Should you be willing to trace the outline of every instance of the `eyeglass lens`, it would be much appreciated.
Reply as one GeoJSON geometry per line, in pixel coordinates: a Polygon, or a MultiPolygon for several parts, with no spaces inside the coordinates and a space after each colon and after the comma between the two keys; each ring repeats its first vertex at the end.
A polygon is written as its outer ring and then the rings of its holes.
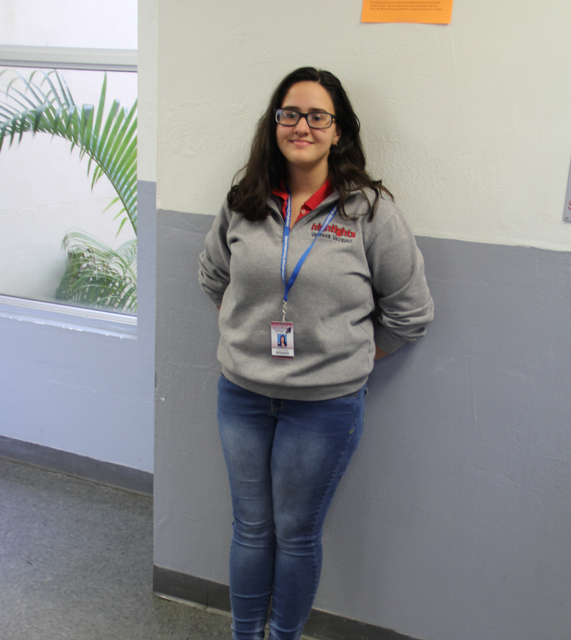
{"type": "Polygon", "coordinates": [[[317,112],[306,114],[291,110],[278,109],[276,112],[276,122],[285,126],[295,126],[299,121],[301,117],[304,117],[311,128],[319,129],[328,128],[332,125],[333,116],[327,113],[317,112]]]}

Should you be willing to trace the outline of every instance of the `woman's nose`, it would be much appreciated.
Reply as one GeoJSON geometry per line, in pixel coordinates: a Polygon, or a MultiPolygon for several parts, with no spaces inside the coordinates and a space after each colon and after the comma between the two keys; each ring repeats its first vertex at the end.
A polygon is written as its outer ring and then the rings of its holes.
{"type": "Polygon", "coordinates": [[[310,128],[305,117],[302,116],[297,123],[294,128],[294,131],[296,131],[296,133],[306,133],[306,134],[310,132],[310,128]]]}

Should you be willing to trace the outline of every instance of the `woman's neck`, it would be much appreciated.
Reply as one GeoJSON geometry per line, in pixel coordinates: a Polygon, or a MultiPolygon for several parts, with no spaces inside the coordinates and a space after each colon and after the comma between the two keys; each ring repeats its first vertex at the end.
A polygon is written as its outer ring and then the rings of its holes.
{"type": "Polygon", "coordinates": [[[310,169],[304,168],[302,169],[290,166],[288,169],[288,183],[292,196],[305,195],[308,197],[317,191],[325,182],[328,176],[327,168],[315,167],[315,169],[310,169]]]}

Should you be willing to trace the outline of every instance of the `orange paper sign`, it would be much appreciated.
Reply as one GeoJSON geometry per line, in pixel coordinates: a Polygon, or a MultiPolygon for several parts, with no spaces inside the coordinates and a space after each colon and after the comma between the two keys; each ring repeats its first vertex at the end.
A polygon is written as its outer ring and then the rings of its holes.
{"type": "Polygon", "coordinates": [[[417,23],[450,24],[453,0],[363,0],[362,22],[393,23],[417,23]]]}

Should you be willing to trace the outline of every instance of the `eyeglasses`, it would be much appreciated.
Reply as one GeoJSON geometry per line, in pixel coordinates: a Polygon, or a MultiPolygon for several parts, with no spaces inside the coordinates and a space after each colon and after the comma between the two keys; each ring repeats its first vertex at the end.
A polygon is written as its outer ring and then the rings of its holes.
{"type": "Polygon", "coordinates": [[[303,113],[289,109],[277,109],[275,113],[275,119],[278,124],[291,127],[296,125],[300,120],[301,118],[305,118],[309,127],[315,129],[326,129],[332,126],[335,115],[324,112],[303,113]]]}

